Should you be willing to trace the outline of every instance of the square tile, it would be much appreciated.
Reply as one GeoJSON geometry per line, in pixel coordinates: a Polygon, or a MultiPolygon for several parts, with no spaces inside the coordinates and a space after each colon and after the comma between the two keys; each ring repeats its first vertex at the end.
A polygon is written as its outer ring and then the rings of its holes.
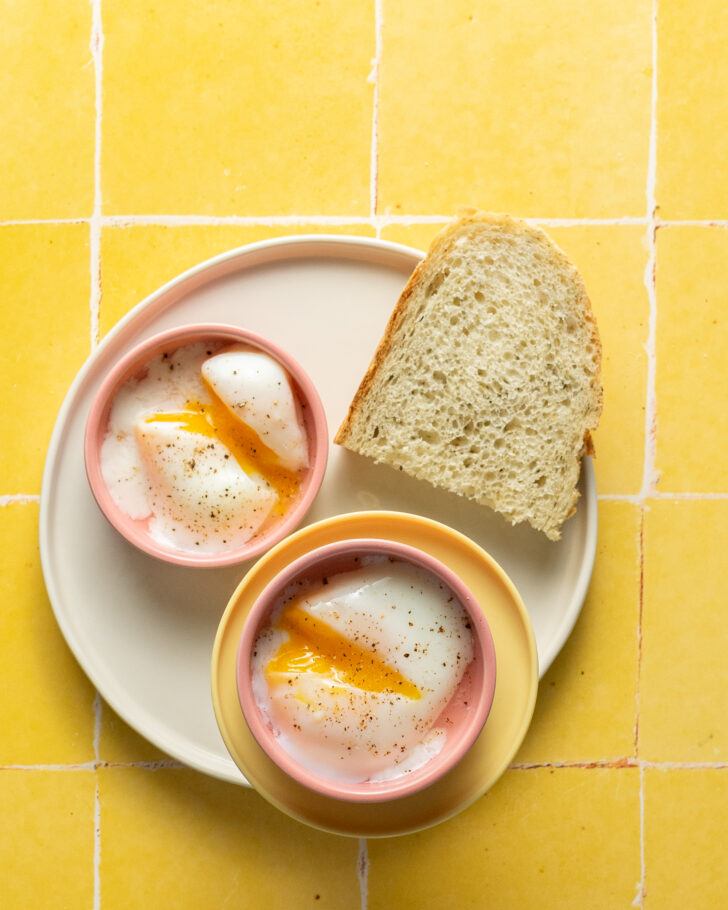
{"type": "Polygon", "coordinates": [[[669,492],[728,492],[728,460],[725,455],[728,438],[728,414],[725,391],[725,367],[728,355],[728,231],[721,228],[685,227],[660,228],[657,235],[657,323],[656,356],[657,436],[656,465],[660,473],[659,489],[669,492]]]}
{"type": "Polygon", "coordinates": [[[427,4],[408,0],[384,6],[378,126],[378,212],[449,214],[464,204],[535,217],[612,217],[644,214],[651,112],[651,3],[645,0],[579,5],[563,0],[538,5],[522,0],[479,7],[465,0],[441,0],[427,4]]]}
{"type": "Polygon", "coordinates": [[[720,126],[728,117],[728,98],[724,89],[728,74],[728,59],[725,52],[725,42],[728,29],[728,7],[720,0],[704,0],[699,4],[661,3],[658,8],[657,182],[656,189],[660,217],[668,219],[724,219],[728,217],[728,135],[720,126]]]}
{"type": "MultiPolygon", "coordinates": [[[[566,253],[582,274],[596,315],[603,347],[603,365],[604,408],[594,440],[596,450],[595,467],[598,492],[604,494],[636,494],[641,489],[644,461],[647,360],[644,346],[648,335],[649,304],[644,283],[644,274],[648,256],[645,246],[645,230],[638,226],[604,226],[546,227],[546,232],[566,253]]],[[[411,226],[390,225],[383,229],[382,238],[426,249],[441,225],[424,224],[411,226]]]]}
{"type": "Polygon", "coordinates": [[[640,757],[653,761],[707,762],[728,761],[728,663],[726,659],[725,591],[728,586],[728,500],[651,501],[645,516],[645,562],[640,693],[640,757]]]}
{"type": "Polygon", "coordinates": [[[591,761],[629,757],[634,755],[638,645],[637,632],[640,590],[640,509],[627,503],[601,502],[599,508],[599,532],[594,573],[582,612],[568,641],[540,684],[535,713],[527,736],[516,757],[515,762],[591,761]]]}
{"type": "Polygon", "coordinates": [[[93,703],[94,690],[66,646],[51,609],[44,586],[38,549],[38,507],[34,502],[0,506],[0,664],[2,668],[2,684],[0,691],[0,765],[24,765],[92,762],[94,757],[93,739],[94,729],[93,703]]]}
{"type": "Polygon", "coordinates": [[[0,863],[2,882],[0,886],[0,901],[4,910],[25,910],[29,907],[57,910],[93,907],[94,877],[94,820],[95,776],[93,771],[49,771],[7,770],[0,773],[0,863]]]}
{"type": "Polygon", "coordinates": [[[90,216],[94,201],[95,108],[95,76],[90,46],[92,8],[88,0],[67,0],[63,3],[9,3],[3,5],[3,24],[0,33],[0,92],[3,99],[2,142],[0,146],[0,172],[2,179],[0,198],[0,220],[77,218],[90,216]]]}
{"type": "Polygon", "coordinates": [[[102,154],[103,207],[106,213],[271,214],[334,213],[368,214],[370,209],[370,174],[373,86],[367,79],[375,46],[373,1],[341,5],[327,0],[303,8],[294,0],[264,6],[221,0],[184,9],[132,0],[104,2],[104,112],[102,154]],[[145,61],[143,66],[130,66],[131,60],[145,61]]]}
{"type": "Polygon", "coordinates": [[[104,762],[113,763],[131,763],[169,761],[171,757],[160,750],[133,729],[104,701],[101,708],[101,718],[98,747],[99,759],[104,762]]]}
{"type": "Polygon", "coordinates": [[[36,494],[40,492],[42,471],[50,435],[62,401],[74,376],[90,351],[88,226],[82,224],[45,225],[0,226],[0,285],[3,290],[3,302],[0,314],[0,329],[10,356],[3,359],[0,368],[0,381],[5,390],[4,443],[0,450],[0,494],[36,494]]]}
{"type": "Polygon", "coordinates": [[[369,910],[437,908],[441,910],[461,910],[465,907],[496,907],[500,910],[594,908],[630,907],[640,878],[639,822],[639,771],[635,769],[565,769],[510,770],[488,794],[459,816],[428,831],[404,837],[370,841],[369,910]]]}
{"type": "Polygon", "coordinates": [[[728,771],[708,769],[649,769],[645,771],[645,826],[644,842],[646,881],[645,910],[682,910],[693,907],[702,910],[721,910],[725,907],[728,888],[728,866],[725,861],[725,838],[728,827],[728,771]]]}
{"type": "Polygon", "coordinates": [[[325,226],[302,224],[291,226],[169,226],[152,225],[104,228],[102,232],[101,252],[102,274],[102,300],[100,308],[100,330],[103,335],[135,305],[166,282],[188,268],[224,251],[246,244],[276,236],[323,233],[374,236],[374,229],[363,225],[325,226]]]}
{"type": "Polygon", "coordinates": [[[101,835],[101,889],[103,910],[136,906],[139,894],[144,894],[144,905],[183,908],[247,906],[262,910],[282,908],[342,908],[359,906],[356,840],[320,833],[287,818],[250,789],[224,783],[189,770],[155,770],[135,768],[102,769],[100,773],[101,835]]]}
{"type": "Polygon", "coordinates": [[[648,333],[649,303],[643,277],[649,256],[645,246],[645,230],[638,226],[619,225],[559,228],[547,227],[546,231],[576,265],[583,277],[594,309],[602,344],[602,381],[604,392],[604,405],[598,429],[593,435],[596,454],[594,461],[598,493],[603,494],[637,494],[642,487],[645,444],[645,412],[648,363],[645,349],[648,333]]]}

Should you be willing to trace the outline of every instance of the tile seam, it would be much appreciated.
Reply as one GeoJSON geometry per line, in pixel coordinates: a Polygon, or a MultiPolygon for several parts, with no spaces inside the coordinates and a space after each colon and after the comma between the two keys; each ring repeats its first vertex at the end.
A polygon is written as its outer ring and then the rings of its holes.
{"type": "MultiPolygon", "coordinates": [[[[99,321],[101,301],[101,163],[102,121],[102,71],[104,38],[102,25],[101,0],[91,0],[92,21],[91,26],[90,45],[94,70],[94,163],[93,167],[94,201],[93,211],[89,223],[89,264],[90,274],[89,329],[91,351],[99,342],[99,321]]],[[[101,813],[99,783],[100,742],[102,722],[103,705],[100,693],[96,691],[93,704],[94,731],[93,738],[94,762],[94,798],[93,827],[94,835],[93,862],[93,910],[101,910],[101,813]]]]}
{"type": "Polygon", "coordinates": [[[0,227],[28,226],[39,225],[69,225],[86,224],[90,223],[90,216],[88,217],[68,218],[46,219],[10,219],[0,221],[0,227]]]}
{"type": "Polygon", "coordinates": [[[638,609],[636,639],[635,706],[634,739],[634,751],[635,763],[640,769],[638,798],[640,879],[636,884],[636,894],[631,906],[638,908],[644,907],[645,887],[644,832],[644,764],[640,759],[641,686],[643,635],[644,587],[645,552],[644,539],[644,531],[646,507],[644,501],[640,508],[640,520],[638,536],[638,568],[639,572],[638,595],[638,609]]]}
{"type": "Polygon", "coordinates": [[[370,220],[376,231],[376,237],[380,237],[381,229],[377,222],[378,192],[379,129],[380,70],[382,47],[382,0],[375,0],[374,9],[375,52],[372,61],[372,67],[368,80],[373,86],[371,137],[370,156],[370,220]]]}
{"type": "Polygon", "coordinates": [[[581,761],[565,761],[521,762],[510,764],[507,770],[518,771],[523,771],[551,769],[558,770],[608,770],[641,769],[668,771],[696,770],[717,771],[728,771],[728,760],[712,762],[686,761],[657,761],[638,758],[630,755],[618,758],[581,761]]]}
{"type": "Polygon", "coordinates": [[[632,904],[633,907],[640,908],[644,906],[645,890],[645,860],[644,841],[645,803],[644,784],[645,770],[644,766],[640,763],[639,798],[639,838],[640,860],[640,880],[636,885],[636,894],[632,904]]]}
{"type": "Polygon", "coordinates": [[[647,230],[648,260],[645,267],[644,280],[649,302],[648,332],[645,347],[648,368],[645,413],[645,450],[641,494],[643,498],[655,491],[659,476],[655,466],[657,438],[656,363],[656,329],[658,312],[657,305],[656,279],[657,200],[656,195],[657,173],[657,138],[658,134],[657,117],[658,90],[657,73],[657,0],[653,0],[651,23],[652,54],[651,116],[646,184],[647,230]]]}
{"type": "Polygon", "coordinates": [[[360,838],[358,842],[357,865],[357,876],[360,892],[360,910],[367,910],[368,906],[368,890],[369,868],[368,843],[366,838],[360,838]]]}
{"type": "MultiPolygon", "coordinates": [[[[656,386],[657,359],[656,340],[658,309],[656,282],[657,254],[657,153],[658,117],[658,0],[651,0],[651,67],[650,127],[646,189],[648,259],[645,268],[644,279],[649,305],[648,330],[645,348],[647,359],[647,383],[645,407],[645,446],[641,495],[639,542],[639,577],[637,635],[637,659],[636,664],[634,753],[636,760],[640,761],[641,684],[643,657],[643,626],[645,563],[645,503],[648,497],[656,492],[659,476],[656,466],[658,420],[656,386]]],[[[638,805],[639,823],[639,856],[640,878],[632,905],[639,910],[644,907],[646,891],[645,832],[645,810],[644,767],[640,765],[638,805]]]]}
{"type": "Polygon", "coordinates": [[[101,0],[91,0],[92,10],[92,26],[90,42],[94,69],[95,118],[94,127],[94,207],[89,223],[90,275],[90,340],[92,349],[99,343],[99,317],[101,301],[101,211],[102,207],[101,192],[102,97],[103,57],[104,39],[101,14],[101,0]]]}
{"type": "Polygon", "coordinates": [[[125,768],[138,768],[152,770],[178,769],[183,770],[190,767],[174,759],[169,759],[152,761],[122,762],[106,761],[98,759],[94,759],[88,762],[74,763],[29,764],[16,764],[0,765],[0,771],[68,772],[95,771],[102,769],[125,768]]]}
{"type": "MultiPolygon", "coordinates": [[[[98,221],[105,227],[148,226],[223,226],[228,225],[251,226],[277,226],[313,224],[328,225],[409,226],[448,223],[454,214],[405,214],[349,215],[345,213],[332,215],[309,214],[275,215],[211,215],[184,213],[172,214],[158,213],[136,214],[99,214],[98,221]]],[[[643,216],[625,216],[610,218],[562,218],[545,216],[523,218],[528,224],[550,227],[611,226],[647,226],[650,220],[643,216]]],[[[90,224],[95,220],[93,213],[87,216],[41,219],[12,219],[0,220],[0,227],[44,225],[63,225],[90,224]]],[[[655,216],[653,225],[658,229],[680,227],[713,228],[728,229],[728,219],[661,219],[655,216]]]]}
{"type": "MultiPolygon", "coordinates": [[[[646,769],[667,771],[672,770],[693,770],[728,771],[728,760],[711,762],[638,759],[631,755],[609,759],[548,761],[538,762],[517,762],[508,766],[508,770],[523,771],[543,769],[619,770],[642,767],[646,769]]],[[[167,770],[194,770],[189,766],[174,759],[163,759],[154,761],[113,761],[95,760],[77,763],[23,764],[0,764],[0,773],[17,771],[24,772],[50,773],[61,772],[91,772],[108,769],[143,769],[152,771],[167,770]]]]}
{"type": "Polygon", "coordinates": [[[95,695],[93,704],[94,724],[94,734],[93,738],[95,787],[94,802],[94,841],[93,874],[94,889],[93,906],[94,910],[100,910],[101,890],[100,870],[101,862],[101,844],[99,776],[98,772],[100,764],[100,742],[102,722],[103,704],[99,691],[95,695]]]}
{"type": "Polygon", "coordinates": [[[638,535],[638,590],[636,644],[637,648],[636,659],[634,739],[633,746],[635,759],[639,760],[641,708],[641,683],[643,640],[644,585],[645,573],[645,508],[644,503],[640,510],[640,521],[638,535]]]}

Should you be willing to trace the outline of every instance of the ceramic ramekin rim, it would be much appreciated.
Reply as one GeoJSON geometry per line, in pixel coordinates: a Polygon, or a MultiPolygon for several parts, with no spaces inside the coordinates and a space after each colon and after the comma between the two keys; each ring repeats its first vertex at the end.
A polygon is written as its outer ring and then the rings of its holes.
{"type": "Polygon", "coordinates": [[[358,802],[377,802],[405,797],[428,787],[455,767],[483,729],[493,702],[497,673],[495,645],[486,616],[476,597],[458,575],[443,562],[425,551],[411,545],[382,538],[349,538],[317,547],[294,560],[264,587],[251,607],[244,624],[238,647],[236,663],[236,684],[240,706],[249,729],[263,751],[289,776],[307,788],[332,798],[358,802]],[[306,571],[324,560],[352,552],[391,555],[428,569],[452,590],[474,624],[474,639],[482,681],[475,706],[456,741],[449,748],[443,758],[437,756],[420,769],[398,778],[373,784],[355,784],[329,779],[305,769],[279,745],[258,709],[248,681],[250,676],[250,656],[259,631],[283,590],[306,571]]]}
{"type": "Polygon", "coordinates": [[[271,339],[243,327],[225,323],[202,322],[186,324],[156,333],[133,347],[116,362],[104,377],[91,402],[84,431],[84,464],[89,485],[98,507],[115,530],[137,548],[151,556],[172,564],[200,568],[218,568],[237,564],[259,557],[286,537],[301,523],[312,504],[322,484],[327,464],[329,447],[327,419],[322,401],[313,381],[301,364],[287,351],[271,339]],[[311,464],[303,490],[292,508],[269,532],[245,546],[214,554],[199,554],[165,547],[148,535],[137,532],[114,502],[102,476],[100,451],[105,419],[116,391],[159,350],[171,344],[181,347],[204,338],[228,340],[232,343],[250,344],[268,354],[284,367],[300,390],[307,408],[307,430],[312,441],[311,464]]]}

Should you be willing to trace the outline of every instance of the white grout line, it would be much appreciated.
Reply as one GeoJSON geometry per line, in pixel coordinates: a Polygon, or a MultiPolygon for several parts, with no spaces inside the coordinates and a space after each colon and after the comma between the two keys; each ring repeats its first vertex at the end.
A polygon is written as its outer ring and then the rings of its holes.
{"type": "Polygon", "coordinates": [[[155,226],[246,226],[303,226],[308,225],[331,226],[357,224],[371,226],[372,220],[369,216],[351,215],[305,215],[247,216],[232,215],[226,216],[213,216],[189,214],[151,214],[145,215],[119,214],[119,215],[102,215],[101,222],[104,227],[155,226]]]}
{"type": "Polygon", "coordinates": [[[640,760],[640,766],[646,769],[650,769],[663,771],[678,770],[728,770],[728,761],[708,762],[685,762],[663,761],[663,762],[644,760],[640,760]]]}
{"type": "Polygon", "coordinates": [[[650,495],[650,499],[669,500],[719,500],[728,499],[728,493],[705,493],[683,492],[678,493],[660,492],[656,492],[650,495]]]}
{"type": "Polygon", "coordinates": [[[645,418],[645,453],[641,496],[645,498],[655,493],[659,475],[655,467],[657,420],[656,384],[656,333],[657,321],[656,266],[657,205],[656,194],[657,166],[657,108],[658,92],[657,69],[657,0],[653,0],[652,11],[652,64],[651,117],[646,194],[647,218],[647,241],[649,253],[644,278],[649,304],[648,335],[645,347],[648,364],[645,418]]]}
{"type": "Polygon", "coordinates": [[[18,764],[0,765],[0,771],[22,771],[45,772],[58,772],[95,771],[97,766],[95,761],[81,763],[73,763],[65,764],[61,763],[47,764],[18,764]]]}
{"type": "Polygon", "coordinates": [[[523,219],[530,224],[551,227],[601,226],[638,225],[645,225],[647,222],[647,218],[643,216],[624,216],[616,218],[527,218],[523,219]]]}
{"type": "MultiPolygon", "coordinates": [[[[647,356],[647,386],[645,410],[645,447],[642,488],[640,492],[643,501],[639,537],[639,561],[640,571],[638,623],[637,632],[638,645],[635,701],[635,732],[634,747],[636,760],[640,759],[641,684],[642,665],[645,550],[644,523],[644,500],[657,492],[659,473],[656,468],[657,436],[656,360],[657,301],[656,282],[657,256],[657,198],[656,193],[657,175],[658,103],[658,0],[652,0],[651,13],[651,58],[652,68],[650,126],[646,194],[648,259],[645,269],[644,280],[649,303],[648,334],[645,348],[647,356]]],[[[640,881],[632,906],[643,909],[646,890],[645,842],[644,829],[645,783],[644,767],[640,765],[639,796],[640,823],[639,827],[640,881]]]]}
{"type": "MultiPolygon", "coordinates": [[[[525,771],[542,769],[575,770],[622,770],[632,768],[642,768],[661,771],[689,771],[694,770],[717,771],[728,771],[728,761],[661,761],[638,759],[632,755],[609,759],[518,762],[508,766],[509,771],[525,771]]],[[[175,759],[166,759],[143,761],[93,761],[78,763],[26,764],[14,764],[0,765],[0,772],[18,771],[47,772],[93,772],[100,768],[109,769],[138,769],[151,771],[170,770],[189,770],[189,766],[175,759]]],[[[366,839],[362,838],[359,843],[359,857],[367,860],[366,839]]]]}
{"type": "Polygon", "coordinates": [[[101,0],[91,0],[92,14],[92,28],[90,42],[95,74],[95,127],[94,150],[94,209],[89,223],[90,267],[90,338],[92,349],[99,342],[99,315],[101,300],[101,265],[100,256],[102,218],[101,211],[101,153],[102,131],[102,64],[104,40],[101,13],[101,0]]]}
{"type": "Polygon", "coordinates": [[[641,505],[642,503],[642,497],[638,494],[598,494],[597,499],[600,501],[605,501],[626,502],[641,505]]]}
{"type": "Polygon", "coordinates": [[[640,854],[640,880],[636,885],[636,894],[632,904],[633,907],[640,908],[644,907],[645,889],[645,860],[644,837],[644,812],[645,806],[644,779],[645,771],[644,766],[640,766],[639,808],[639,832],[640,854]]]}
{"type": "MultiPolygon", "coordinates": [[[[384,226],[391,225],[408,226],[447,223],[452,220],[453,214],[380,214],[375,216],[349,215],[345,214],[335,215],[300,214],[296,215],[236,215],[218,216],[212,215],[151,213],[147,214],[134,214],[100,215],[98,219],[102,227],[161,226],[262,226],[351,225],[384,226]]],[[[651,220],[644,216],[624,216],[611,218],[575,218],[531,217],[523,218],[527,223],[549,227],[612,226],[629,225],[646,226],[651,220]]],[[[655,228],[689,227],[728,229],[728,219],[672,219],[664,220],[654,217],[655,228]]],[[[12,219],[0,221],[0,227],[44,225],[59,225],[92,224],[95,218],[93,213],[90,217],[46,219],[12,219]]]]}
{"type": "Polygon", "coordinates": [[[0,227],[28,226],[39,225],[63,225],[86,224],[90,222],[89,218],[79,217],[81,218],[39,219],[13,219],[0,221],[0,227]]]}
{"type": "Polygon", "coordinates": [[[101,764],[100,753],[100,740],[102,725],[103,704],[100,693],[96,691],[93,704],[94,728],[93,739],[94,761],[97,767],[101,764]]]}
{"type": "Polygon", "coordinates": [[[40,496],[35,494],[9,494],[7,495],[0,495],[0,507],[14,504],[35,503],[40,503],[40,496]]]}
{"type": "Polygon", "coordinates": [[[360,906],[361,910],[367,910],[368,904],[368,879],[369,867],[368,846],[366,838],[360,838],[357,859],[357,873],[360,890],[360,906]]]}
{"type": "Polygon", "coordinates": [[[101,856],[100,805],[99,779],[98,772],[100,760],[100,741],[102,722],[103,703],[99,692],[97,691],[93,702],[94,726],[93,746],[95,761],[95,787],[94,810],[94,856],[93,860],[94,872],[93,878],[94,886],[93,909],[99,910],[100,906],[101,882],[100,872],[101,856]]]}
{"type": "MultiPolygon", "coordinates": [[[[94,69],[94,95],[95,113],[94,136],[94,208],[89,224],[90,276],[90,342],[92,350],[99,342],[99,320],[101,301],[101,153],[102,131],[102,69],[104,40],[101,9],[101,0],[91,0],[92,24],[90,43],[94,69]]],[[[93,746],[95,763],[94,825],[93,880],[93,910],[100,910],[101,902],[101,812],[99,783],[100,745],[103,711],[103,704],[100,693],[96,691],[93,704],[94,726],[93,746]]]]}
{"type": "Polygon", "coordinates": [[[675,220],[671,219],[665,220],[657,218],[656,223],[659,228],[666,227],[701,227],[728,228],[728,220],[720,219],[689,219],[675,220]]]}
{"type": "Polygon", "coordinates": [[[576,760],[521,762],[512,763],[508,766],[511,771],[524,771],[540,769],[579,769],[584,770],[607,769],[611,770],[637,767],[638,763],[634,756],[623,756],[625,757],[606,758],[580,761],[576,760]]]}
{"type": "Polygon", "coordinates": [[[373,95],[370,156],[370,219],[376,228],[376,236],[380,237],[381,229],[377,222],[378,180],[378,146],[380,82],[380,70],[382,55],[382,0],[375,0],[374,12],[375,22],[375,55],[372,61],[372,68],[367,80],[373,85],[373,95]]]}

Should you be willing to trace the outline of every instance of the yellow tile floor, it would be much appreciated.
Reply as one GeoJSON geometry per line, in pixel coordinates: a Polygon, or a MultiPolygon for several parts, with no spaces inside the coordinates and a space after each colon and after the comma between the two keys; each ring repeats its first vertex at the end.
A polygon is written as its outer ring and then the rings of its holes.
{"type": "Polygon", "coordinates": [[[728,423],[725,380],[728,357],[728,183],[725,80],[728,12],[718,0],[692,5],[674,0],[508,1],[385,0],[260,3],[106,0],[24,3],[1,2],[0,271],[4,406],[0,475],[0,907],[5,908],[381,908],[724,908],[728,891],[728,662],[725,658],[728,622],[728,423]],[[125,312],[168,277],[218,252],[262,237],[301,232],[347,232],[423,246],[461,204],[508,211],[541,223],[581,268],[591,293],[604,344],[605,409],[596,438],[600,536],[592,584],[574,633],[543,680],[532,727],[511,767],[488,795],[451,821],[419,834],[367,843],[318,833],[286,818],[252,791],[213,780],[172,763],[109,710],[76,664],[55,622],[44,587],[37,545],[38,505],[46,446],[65,390],[91,349],[125,312]]]}

